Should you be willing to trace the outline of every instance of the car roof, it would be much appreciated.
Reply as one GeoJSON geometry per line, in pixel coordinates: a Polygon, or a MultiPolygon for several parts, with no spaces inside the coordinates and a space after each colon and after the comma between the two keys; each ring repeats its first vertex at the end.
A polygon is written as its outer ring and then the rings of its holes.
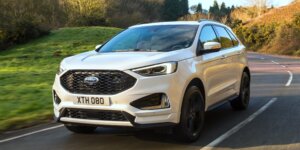
{"type": "Polygon", "coordinates": [[[223,26],[227,26],[223,24],[216,21],[204,19],[202,19],[198,21],[178,21],[164,22],[148,23],[144,24],[140,24],[129,27],[130,28],[134,28],[143,27],[152,26],[167,25],[199,25],[203,23],[204,24],[214,24],[223,26]]]}
{"type": "Polygon", "coordinates": [[[154,23],[140,24],[129,27],[130,28],[143,27],[152,26],[167,25],[200,25],[200,22],[196,21],[174,21],[170,22],[158,22],[154,23]]]}

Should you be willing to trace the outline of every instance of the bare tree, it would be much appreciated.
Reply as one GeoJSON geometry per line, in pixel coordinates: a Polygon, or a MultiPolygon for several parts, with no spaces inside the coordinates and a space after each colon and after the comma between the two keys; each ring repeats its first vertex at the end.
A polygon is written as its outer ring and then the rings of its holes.
{"type": "Polygon", "coordinates": [[[262,15],[263,11],[272,3],[272,0],[245,0],[246,3],[251,6],[255,6],[258,10],[258,16],[262,15]]]}
{"type": "Polygon", "coordinates": [[[220,21],[222,22],[220,23],[226,24],[228,21],[228,16],[227,15],[223,17],[222,17],[220,21]]]}

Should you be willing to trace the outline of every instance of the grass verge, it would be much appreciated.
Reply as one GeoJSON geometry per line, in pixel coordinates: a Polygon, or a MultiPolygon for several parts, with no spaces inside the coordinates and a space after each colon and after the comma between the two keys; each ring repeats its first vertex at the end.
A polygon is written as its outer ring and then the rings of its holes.
{"type": "Polygon", "coordinates": [[[121,31],[121,29],[104,27],[80,27],[76,28],[63,28],[53,31],[49,35],[25,44],[19,45],[4,51],[0,52],[0,127],[0,131],[25,127],[31,125],[51,120],[53,115],[52,110],[53,109],[52,102],[51,89],[55,74],[58,68],[60,61],[65,57],[86,51],[93,50],[95,45],[103,43],[112,36],[121,31]]]}

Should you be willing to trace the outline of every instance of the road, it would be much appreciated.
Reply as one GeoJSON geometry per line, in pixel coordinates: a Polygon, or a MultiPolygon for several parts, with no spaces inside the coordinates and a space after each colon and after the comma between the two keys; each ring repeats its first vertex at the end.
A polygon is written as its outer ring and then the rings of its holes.
{"type": "Polygon", "coordinates": [[[120,149],[124,150],[141,149],[173,149],[202,150],[215,149],[219,150],[232,149],[300,149],[300,59],[257,54],[252,53],[248,55],[252,74],[251,95],[251,103],[249,109],[245,111],[233,111],[228,103],[216,109],[206,113],[206,121],[204,130],[200,138],[197,142],[189,144],[177,142],[167,131],[163,133],[143,130],[104,128],[99,128],[95,134],[87,134],[81,135],[77,134],[73,134],[58,124],[43,125],[0,135],[0,150],[54,150],[85,150],[98,149],[109,150],[120,149]]]}

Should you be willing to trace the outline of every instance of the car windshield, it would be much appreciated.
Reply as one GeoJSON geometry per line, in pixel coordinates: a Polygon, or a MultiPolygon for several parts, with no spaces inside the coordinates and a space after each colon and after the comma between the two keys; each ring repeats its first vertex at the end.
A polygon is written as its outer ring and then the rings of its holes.
{"type": "Polygon", "coordinates": [[[194,40],[198,27],[197,25],[162,25],[158,26],[152,26],[142,27],[130,28],[122,32],[113,38],[100,48],[99,52],[129,52],[133,51],[138,52],[165,52],[177,50],[187,48],[191,46],[194,40]]]}

